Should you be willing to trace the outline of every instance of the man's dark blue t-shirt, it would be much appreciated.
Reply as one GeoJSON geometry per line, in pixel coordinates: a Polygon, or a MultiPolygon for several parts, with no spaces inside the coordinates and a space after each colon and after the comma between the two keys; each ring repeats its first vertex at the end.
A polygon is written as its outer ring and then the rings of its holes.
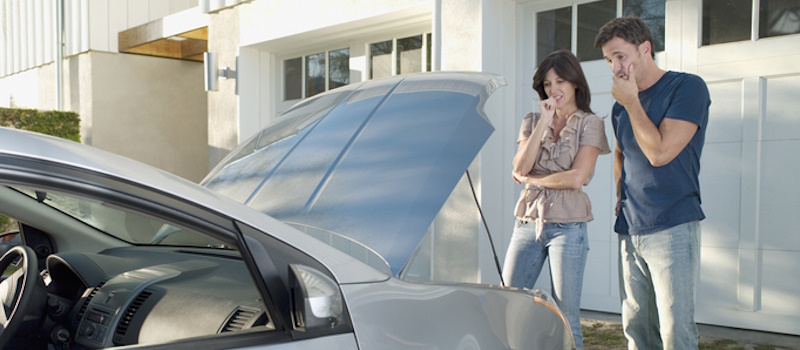
{"type": "Polygon", "coordinates": [[[615,103],[612,112],[612,124],[619,147],[623,155],[623,164],[621,180],[621,209],[615,225],[615,232],[623,234],[645,234],[657,232],[683,223],[705,219],[701,204],[699,183],[700,159],[705,137],[710,99],[706,84],[700,77],[692,74],[668,71],[651,87],[638,93],[644,110],[657,128],[664,118],[684,120],[696,124],[699,128],[687,146],[669,163],[660,167],[653,167],[640,148],[635,138],[627,111],[619,103],[615,103]]]}

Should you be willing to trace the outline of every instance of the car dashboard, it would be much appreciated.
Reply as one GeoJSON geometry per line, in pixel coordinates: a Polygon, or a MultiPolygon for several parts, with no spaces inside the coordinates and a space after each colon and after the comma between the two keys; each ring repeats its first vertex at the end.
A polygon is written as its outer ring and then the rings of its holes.
{"type": "MultiPolygon", "coordinates": [[[[260,327],[267,329],[273,328],[261,298],[245,265],[237,252],[213,249],[164,247],[126,247],[112,249],[96,254],[71,252],[49,255],[46,260],[46,268],[42,273],[48,295],[46,307],[47,317],[36,337],[42,347],[80,348],[94,349],[137,344],[163,343],[174,340],[260,327]]],[[[31,339],[27,339],[26,344],[31,345],[31,339]]]]}

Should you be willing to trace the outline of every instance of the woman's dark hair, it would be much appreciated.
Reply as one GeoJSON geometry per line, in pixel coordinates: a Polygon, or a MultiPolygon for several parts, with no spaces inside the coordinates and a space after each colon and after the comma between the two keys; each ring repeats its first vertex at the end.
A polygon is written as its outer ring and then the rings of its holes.
{"type": "Polygon", "coordinates": [[[634,16],[626,16],[613,19],[605,24],[599,31],[595,39],[594,47],[601,50],[603,45],[615,37],[619,37],[632,44],[638,46],[648,40],[651,44],[651,57],[655,58],[654,39],[650,30],[646,23],[638,17],[634,16]]]}
{"type": "Polygon", "coordinates": [[[538,93],[541,100],[544,100],[548,98],[543,85],[547,73],[552,68],[559,77],[573,84],[576,88],[575,95],[577,107],[581,110],[588,112],[593,113],[590,108],[591,96],[586,78],[578,60],[569,50],[557,50],[546,56],[539,65],[533,79],[533,89],[538,93]]]}

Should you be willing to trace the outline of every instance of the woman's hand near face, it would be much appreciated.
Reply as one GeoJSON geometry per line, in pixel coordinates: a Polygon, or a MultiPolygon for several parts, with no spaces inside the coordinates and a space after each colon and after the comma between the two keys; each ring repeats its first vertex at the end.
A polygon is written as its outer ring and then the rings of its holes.
{"type": "Polygon", "coordinates": [[[542,117],[549,116],[553,116],[555,112],[556,106],[556,102],[554,98],[553,97],[549,97],[548,99],[540,101],[539,104],[539,109],[542,117]]]}

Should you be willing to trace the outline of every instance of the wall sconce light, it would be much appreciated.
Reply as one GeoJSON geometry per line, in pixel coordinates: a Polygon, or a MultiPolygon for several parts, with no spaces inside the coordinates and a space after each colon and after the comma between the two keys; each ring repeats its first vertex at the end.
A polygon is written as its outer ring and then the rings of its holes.
{"type": "Polygon", "coordinates": [[[236,72],[228,67],[217,68],[217,63],[216,54],[209,52],[204,52],[204,71],[205,91],[218,91],[218,86],[217,79],[236,79],[236,72]]]}

